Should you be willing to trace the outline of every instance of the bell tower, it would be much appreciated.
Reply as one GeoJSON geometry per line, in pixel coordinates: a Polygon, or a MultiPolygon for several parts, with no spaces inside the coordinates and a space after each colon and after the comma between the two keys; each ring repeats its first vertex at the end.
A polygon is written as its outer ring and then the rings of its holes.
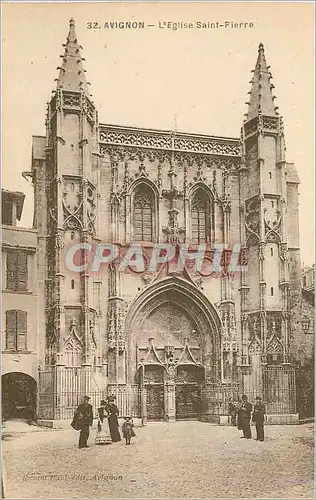
{"type": "MultiPolygon", "coordinates": [[[[46,355],[45,364],[54,366],[62,372],[63,367],[74,368],[82,374],[80,384],[76,390],[88,393],[91,388],[91,372],[101,376],[103,371],[103,350],[101,334],[101,283],[89,275],[89,271],[75,273],[68,270],[65,264],[66,250],[75,243],[89,243],[93,245],[99,238],[99,186],[100,182],[98,132],[98,115],[89,91],[89,84],[86,80],[81,49],[76,36],[74,19],[70,19],[69,32],[62,57],[55,91],[47,107],[45,157],[45,180],[43,185],[45,195],[35,209],[35,219],[40,222],[45,212],[45,224],[39,224],[46,239],[46,355]]],[[[69,384],[65,379],[61,384],[64,391],[69,384]]]]}
{"type": "MultiPolygon", "coordinates": [[[[266,61],[263,44],[260,44],[255,68],[253,74],[247,112],[242,129],[243,159],[240,181],[241,205],[241,233],[248,251],[248,271],[242,275],[241,294],[242,342],[242,364],[249,367],[246,385],[249,391],[262,391],[263,380],[257,376],[255,381],[251,374],[256,372],[261,374],[260,365],[264,368],[270,365],[284,365],[289,363],[290,336],[289,319],[290,306],[289,299],[290,284],[289,263],[293,244],[298,252],[298,234],[290,233],[292,225],[298,227],[297,202],[290,193],[290,183],[294,184],[297,193],[298,179],[293,165],[286,163],[283,121],[278,112],[273,93],[272,75],[266,61]],[[296,221],[291,221],[291,217],[296,217],[296,221]]],[[[295,257],[299,264],[299,252],[295,257]]]]}

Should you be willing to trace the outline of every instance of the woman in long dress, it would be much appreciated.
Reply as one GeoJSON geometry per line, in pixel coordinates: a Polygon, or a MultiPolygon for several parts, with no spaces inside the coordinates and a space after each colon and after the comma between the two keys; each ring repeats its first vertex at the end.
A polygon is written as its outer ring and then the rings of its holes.
{"type": "Polygon", "coordinates": [[[101,400],[100,406],[98,409],[98,422],[97,433],[95,441],[95,444],[98,445],[111,444],[112,442],[109,431],[108,421],[106,417],[107,417],[107,404],[105,400],[101,400]]]}
{"type": "Polygon", "coordinates": [[[112,441],[113,442],[117,442],[121,440],[121,435],[120,437],[118,418],[119,411],[117,407],[114,402],[113,398],[109,397],[108,400],[107,411],[109,415],[108,416],[108,420],[110,433],[112,441]]]}

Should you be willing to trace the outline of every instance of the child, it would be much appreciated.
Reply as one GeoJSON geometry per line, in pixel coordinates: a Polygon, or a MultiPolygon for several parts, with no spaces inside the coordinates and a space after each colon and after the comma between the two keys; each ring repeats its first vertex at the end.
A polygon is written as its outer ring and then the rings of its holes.
{"type": "Polygon", "coordinates": [[[125,438],[126,445],[129,445],[131,440],[131,437],[135,437],[136,435],[133,428],[134,426],[133,421],[131,417],[124,417],[125,422],[123,423],[122,428],[123,437],[125,438]]]}

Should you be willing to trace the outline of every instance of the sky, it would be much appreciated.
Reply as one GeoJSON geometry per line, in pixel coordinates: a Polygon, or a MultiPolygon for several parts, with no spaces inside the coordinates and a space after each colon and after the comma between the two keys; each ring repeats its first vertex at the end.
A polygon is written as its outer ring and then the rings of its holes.
{"type": "Polygon", "coordinates": [[[4,3],[2,9],[3,93],[2,97],[3,151],[2,188],[22,191],[27,195],[21,225],[31,227],[33,214],[33,191],[31,183],[21,177],[21,172],[31,170],[31,135],[45,135],[45,111],[58,75],[57,67],[61,64],[62,45],[66,40],[70,18],[75,17],[77,38],[83,47],[82,54],[93,99],[99,111],[99,121],[103,123],[169,130],[199,133],[220,136],[239,137],[250,86],[251,71],[255,66],[259,42],[264,44],[267,61],[271,68],[277,107],[284,120],[287,151],[287,161],[295,163],[301,182],[299,189],[301,253],[304,264],[311,265],[314,260],[314,5],[310,3],[163,3],[4,3]],[[196,28],[196,21],[220,23],[227,21],[254,23],[254,28],[196,28]],[[103,29],[105,21],[145,21],[146,29],[103,29]],[[173,30],[159,27],[165,21],[193,23],[194,28],[173,30]],[[87,29],[90,22],[98,22],[102,29],[87,29]]]}

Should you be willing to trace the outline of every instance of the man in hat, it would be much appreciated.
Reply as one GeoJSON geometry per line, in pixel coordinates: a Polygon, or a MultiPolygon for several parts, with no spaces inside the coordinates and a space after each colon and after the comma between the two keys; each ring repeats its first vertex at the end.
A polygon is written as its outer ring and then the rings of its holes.
{"type": "Polygon", "coordinates": [[[79,405],[75,413],[74,419],[78,422],[78,426],[80,429],[79,444],[79,448],[85,448],[89,447],[87,443],[89,436],[89,426],[92,426],[93,422],[93,411],[92,406],[89,402],[90,398],[89,396],[84,396],[83,403],[79,405]]]}
{"type": "Polygon", "coordinates": [[[256,398],[256,404],[255,404],[253,413],[252,417],[252,421],[255,422],[256,426],[257,440],[260,441],[264,441],[264,426],[265,406],[263,402],[262,403],[262,399],[259,395],[256,398]]]}
{"type": "Polygon", "coordinates": [[[239,429],[243,431],[243,435],[242,437],[247,439],[251,439],[251,433],[250,424],[252,409],[252,404],[248,402],[247,397],[246,395],[243,395],[241,404],[239,408],[238,415],[238,429],[239,429]]]}

